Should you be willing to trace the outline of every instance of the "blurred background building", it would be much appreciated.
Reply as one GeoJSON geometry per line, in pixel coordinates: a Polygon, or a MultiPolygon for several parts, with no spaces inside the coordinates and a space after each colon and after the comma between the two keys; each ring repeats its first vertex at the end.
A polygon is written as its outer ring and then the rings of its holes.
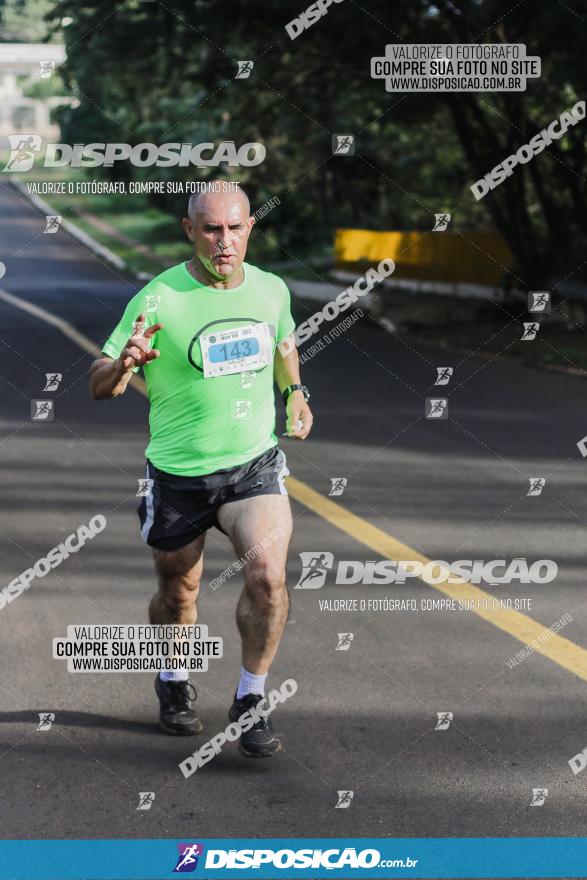
{"type": "Polygon", "coordinates": [[[71,97],[47,94],[51,90],[45,85],[51,78],[55,70],[65,59],[65,48],[63,44],[55,43],[0,43],[0,136],[4,137],[11,133],[26,132],[36,133],[47,138],[58,138],[59,128],[51,119],[51,112],[56,106],[73,102],[71,97]]]}

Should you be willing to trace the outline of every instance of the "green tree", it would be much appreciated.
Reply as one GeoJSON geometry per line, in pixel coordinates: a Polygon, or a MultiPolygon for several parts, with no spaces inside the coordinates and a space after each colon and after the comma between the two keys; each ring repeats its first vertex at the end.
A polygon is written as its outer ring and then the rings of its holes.
{"type": "MultiPolygon", "coordinates": [[[[65,16],[74,20],[64,31],[68,56],[64,78],[81,103],[61,114],[65,140],[116,140],[131,142],[263,141],[268,159],[256,169],[240,169],[237,176],[251,191],[256,204],[277,193],[283,204],[263,221],[263,228],[276,235],[284,255],[329,245],[335,227],[430,229],[432,212],[451,210],[458,229],[494,227],[506,238],[515,256],[514,273],[528,286],[545,285],[548,279],[577,271],[585,246],[585,124],[578,126],[477,204],[468,187],[584,94],[587,36],[565,5],[542,0],[512,6],[510,0],[445,0],[433,4],[424,0],[392,4],[384,0],[331,4],[326,15],[292,42],[284,26],[303,10],[298,0],[270,4],[263,0],[177,0],[172,5],[131,0],[113,8],[110,0],[95,0],[80,7],[75,0],[54,2],[50,19],[56,28],[65,16]],[[391,94],[370,77],[370,57],[383,54],[386,42],[523,42],[542,59],[542,77],[521,94],[391,94]],[[331,156],[331,135],[336,132],[356,134],[357,154],[353,159],[331,156]],[[237,60],[255,60],[250,78],[236,80],[237,60]]],[[[191,168],[167,171],[172,178],[203,179],[211,171],[191,168]]],[[[162,177],[165,170],[127,168],[111,172],[162,177]]],[[[573,10],[580,16],[587,0],[577,0],[573,10]]],[[[166,206],[176,211],[180,204],[170,199],[166,206]]]]}
{"type": "Polygon", "coordinates": [[[43,42],[49,34],[48,22],[44,18],[54,4],[51,0],[0,0],[0,42],[43,42]]]}

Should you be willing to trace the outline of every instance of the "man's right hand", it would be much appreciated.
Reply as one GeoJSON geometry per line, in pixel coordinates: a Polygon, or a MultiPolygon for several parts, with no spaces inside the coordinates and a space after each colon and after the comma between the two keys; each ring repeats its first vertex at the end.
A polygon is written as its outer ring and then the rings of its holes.
{"type": "Polygon", "coordinates": [[[164,325],[160,322],[144,329],[145,314],[141,313],[137,318],[135,323],[134,334],[128,341],[119,356],[118,361],[123,372],[131,372],[136,366],[141,366],[159,357],[161,352],[157,349],[151,349],[151,339],[158,330],[162,329],[164,325]]]}

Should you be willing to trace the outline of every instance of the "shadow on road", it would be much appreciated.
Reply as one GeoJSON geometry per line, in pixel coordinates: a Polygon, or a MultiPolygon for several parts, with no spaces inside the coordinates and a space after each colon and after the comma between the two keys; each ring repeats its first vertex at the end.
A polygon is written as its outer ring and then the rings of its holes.
{"type": "MultiPolygon", "coordinates": [[[[59,710],[59,726],[98,729],[118,730],[127,733],[135,733],[152,735],[158,729],[155,723],[132,721],[96,713],[63,711],[59,710]]],[[[33,710],[6,712],[0,712],[0,724],[11,723],[24,723],[28,724],[35,723],[39,715],[47,711],[46,707],[41,710],[33,710]]]]}

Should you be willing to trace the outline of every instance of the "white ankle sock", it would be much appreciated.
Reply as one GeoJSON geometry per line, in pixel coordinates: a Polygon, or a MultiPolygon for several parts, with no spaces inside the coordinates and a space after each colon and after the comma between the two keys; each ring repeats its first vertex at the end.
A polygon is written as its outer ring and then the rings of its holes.
{"type": "Polygon", "coordinates": [[[256,675],[249,672],[243,667],[241,667],[240,678],[238,686],[236,698],[239,699],[247,694],[254,694],[265,695],[265,681],[267,677],[267,673],[262,675],[256,675]]]}
{"type": "Polygon", "coordinates": [[[175,682],[184,681],[188,680],[188,671],[185,669],[178,669],[180,670],[166,671],[162,670],[159,674],[161,681],[171,681],[175,682]]]}

